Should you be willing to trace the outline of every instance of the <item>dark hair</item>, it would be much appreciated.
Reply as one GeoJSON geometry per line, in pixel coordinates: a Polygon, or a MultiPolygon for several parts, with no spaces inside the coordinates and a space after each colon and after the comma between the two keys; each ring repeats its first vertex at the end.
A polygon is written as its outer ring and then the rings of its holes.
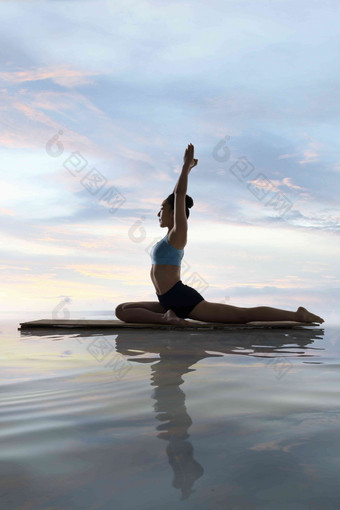
{"type": "MultiPolygon", "coordinates": [[[[186,195],[186,200],[185,198],[186,204],[186,216],[188,219],[190,214],[189,210],[194,204],[193,200],[190,196],[186,195]]],[[[173,193],[167,197],[166,200],[169,204],[171,208],[171,210],[174,210],[174,193],[173,193]]]]}

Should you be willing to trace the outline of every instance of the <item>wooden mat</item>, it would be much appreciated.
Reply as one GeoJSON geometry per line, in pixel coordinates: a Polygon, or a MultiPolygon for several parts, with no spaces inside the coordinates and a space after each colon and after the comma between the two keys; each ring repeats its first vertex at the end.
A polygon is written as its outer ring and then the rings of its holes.
{"type": "Polygon", "coordinates": [[[190,319],[186,319],[190,324],[190,326],[186,326],[167,324],[128,323],[118,320],[80,320],[62,319],[58,320],[44,319],[20,323],[20,329],[43,328],[73,328],[90,329],[94,328],[101,329],[120,329],[124,328],[135,329],[197,329],[224,329],[247,328],[289,328],[309,326],[319,326],[319,323],[307,323],[291,321],[273,321],[269,322],[257,321],[250,322],[243,324],[238,324],[218,323],[195,321],[190,319]]]}

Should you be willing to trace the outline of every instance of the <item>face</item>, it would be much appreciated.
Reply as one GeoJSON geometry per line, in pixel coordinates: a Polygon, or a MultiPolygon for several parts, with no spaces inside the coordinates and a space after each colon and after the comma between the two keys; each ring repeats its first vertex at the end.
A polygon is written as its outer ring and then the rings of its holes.
{"type": "Polygon", "coordinates": [[[174,219],[174,212],[170,207],[169,203],[165,200],[164,200],[161,205],[160,211],[159,211],[157,215],[159,218],[160,226],[163,227],[172,227],[174,219]]]}

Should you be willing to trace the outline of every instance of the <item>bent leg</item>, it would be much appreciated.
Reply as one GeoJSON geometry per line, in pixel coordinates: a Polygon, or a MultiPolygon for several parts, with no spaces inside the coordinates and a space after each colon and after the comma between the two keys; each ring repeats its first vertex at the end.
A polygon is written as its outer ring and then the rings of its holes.
{"type": "Polygon", "coordinates": [[[115,313],[118,319],[128,323],[151,323],[170,324],[182,326],[190,326],[190,323],[179,317],[171,310],[166,310],[157,302],[134,302],[129,303],[123,303],[117,306],[115,310],[115,313]]]}
{"type": "Polygon", "coordinates": [[[122,303],[116,308],[120,307],[125,310],[131,308],[142,308],[158,313],[165,313],[166,309],[157,301],[148,301],[144,302],[128,302],[122,303]]]}
{"type": "Polygon", "coordinates": [[[160,304],[159,302],[129,302],[125,303],[122,303],[117,306],[115,310],[115,313],[118,319],[130,323],[163,323],[167,322],[164,317],[163,317],[166,311],[160,304]]]}

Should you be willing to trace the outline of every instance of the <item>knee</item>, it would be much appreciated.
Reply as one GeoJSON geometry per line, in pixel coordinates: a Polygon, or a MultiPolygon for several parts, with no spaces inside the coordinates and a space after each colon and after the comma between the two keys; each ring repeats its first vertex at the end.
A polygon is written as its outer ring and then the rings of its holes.
{"type": "Polygon", "coordinates": [[[124,303],[120,303],[115,309],[115,313],[116,317],[120,320],[124,320],[123,317],[124,313],[123,309],[124,305],[124,303]]]}

